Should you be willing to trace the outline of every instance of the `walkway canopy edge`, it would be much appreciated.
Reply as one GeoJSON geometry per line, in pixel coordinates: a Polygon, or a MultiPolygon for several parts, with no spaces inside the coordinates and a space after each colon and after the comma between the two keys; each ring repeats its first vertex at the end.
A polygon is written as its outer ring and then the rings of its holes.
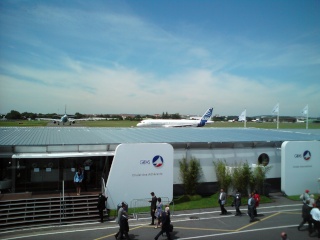
{"type": "Polygon", "coordinates": [[[50,153],[24,153],[14,154],[13,153],[12,158],[19,159],[40,158],[59,158],[78,157],[83,157],[102,156],[114,156],[116,152],[112,151],[105,151],[103,152],[70,152],[50,153]]]}

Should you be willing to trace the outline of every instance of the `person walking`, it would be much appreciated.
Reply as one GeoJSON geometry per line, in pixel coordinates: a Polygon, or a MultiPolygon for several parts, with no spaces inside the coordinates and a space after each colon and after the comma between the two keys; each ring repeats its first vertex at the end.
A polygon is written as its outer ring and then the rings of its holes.
{"type": "Polygon", "coordinates": [[[77,195],[78,196],[80,195],[81,191],[81,186],[83,179],[83,175],[81,169],[79,168],[74,177],[74,182],[76,187],[77,195]]]}
{"type": "MultiPolygon", "coordinates": [[[[125,236],[125,239],[130,240],[130,238],[128,234],[129,232],[128,215],[127,216],[126,211],[124,211],[120,218],[120,236],[125,236]]],[[[120,238],[123,239],[123,237],[120,238]]]]}
{"type": "Polygon", "coordinates": [[[100,222],[103,223],[103,211],[106,207],[106,203],[107,199],[101,192],[98,197],[98,199],[97,208],[99,212],[100,222]]]}
{"type": "Polygon", "coordinates": [[[123,203],[122,201],[121,206],[120,208],[119,208],[116,220],[117,224],[118,222],[119,227],[119,231],[115,234],[115,238],[118,239],[119,234],[121,239],[123,239],[123,237],[124,231],[122,231],[126,229],[124,227],[125,225],[125,221],[126,220],[122,219],[123,223],[122,221],[122,230],[121,227],[121,219],[123,215],[128,216],[126,210],[127,210],[127,206],[124,201],[123,203]]]}
{"type": "Polygon", "coordinates": [[[303,219],[301,223],[299,224],[298,229],[300,231],[302,226],[306,223],[308,223],[308,226],[309,236],[312,232],[312,221],[311,217],[310,212],[312,208],[309,205],[309,200],[306,200],[306,203],[303,204],[302,209],[302,217],[303,219]]]}
{"type": "MultiPolygon", "coordinates": [[[[317,237],[320,238],[320,208],[316,207],[315,207],[311,210],[310,214],[312,218],[312,222],[314,225],[314,231],[317,230],[318,232],[318,233],[317,237]]],[[[308,235],[311,236],[311,234],[308,235]]]]}
{"type": "Polygon", "coordinates": [[[157,201],[157,197],[156,197],[154,192],[149,193],[151,194],[152,198],[149,202],[151,203],[150,209],[151,219],[151,224],[149,225],[154,225],[154,221],[156,218],[155,213],[157,206],[156,207],[157,201]]]}
{"type": "Polygon", "coordinates": [[[307,188],[304,193],[300,195],[300,199],[304,202],[303,203],[307,202],[305,201],[310,199],[309,193],[309,191],[307,188]]]}
{"type": "Polygon", "coordinates": [[[227,211],[224,206],[226,202],[226,193],[225,193],[223,188],[221,188],[220,191],[220,193],[218,201],[219,205],[220,205],[221,213],[220,215],[226,215],[227,213],[227,211]]]}
{"type": "Polygon", "coordinates": [[[163,209],[163,205],[161,201],[161,199],[159,196],[157,199],[158,202],[155,217],[156,215],[158,222],[157,220],[157,224],[155,228],[157,228],[161,226],[161,220],[163,209]]]}
{"type": "Polygon", "coordinates": [[[235,206],[236,212],[235,216],[241,216],[242,214],[241,210],[240,212],[241,200],[241,195],[239,191],[237,190],[236,189],[236,194],[234,195],[234,199],[232,205],[233,206],[235,206]]]}
{"type": "Polygon", "coordinates": [[[254,216],[257,217],[257,207],[259,206],[260,200],[260,195],[259,195],[257,190],[255,190],[254,193],[253,198],[254,196],[255,201],[254,216]]]}
{"type": "Polygon", "coordinates": [[[161,234],[166,233],[167,239],[170,240],[172,239],[170,235],[170,225],[171,221],[170,216],[170,211],[169,207],[166,207],[164,212],[162,214],[162,220],[161,231],[158,233],[154,239],[157,240],[161,234]]]}
{"type": "Polygon", "coordinates": [[[254,214],[255,204],[254,194],[252,193],[253,194],[249,195],[248,202],[248,214],[250,218],[250,222],[253,222],[254,220],[254,216],[255,218],[254,214]]]}
{"type": "Polygon", "coordinates": [[[315,201],[314,196],[315,195],[311,194],[309,200],[309,207],[313,208],[315,205],[315,201]]]}

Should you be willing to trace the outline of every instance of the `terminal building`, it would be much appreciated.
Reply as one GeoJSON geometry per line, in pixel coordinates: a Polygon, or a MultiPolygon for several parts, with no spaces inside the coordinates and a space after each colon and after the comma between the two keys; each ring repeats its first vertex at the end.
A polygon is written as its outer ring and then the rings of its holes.
{"type": "MultiPolygon", "coordinates": [[[[83,188],[101,190],[110,179],[112,167],[117,156],[117,148],[122,145],[131,145],[118,169],[113,175],[126,182],[127,189],[139,188],[139,186],[131,186],[132,181],[127,177],[137,176],[137,172],[143,172],[142,168],[150,159],[145,158],[139,160],[140,165],[134,166],[126,163],[145,150],[133,147],[143,144],[167,144],[172,146],[172,183],[173,195],[180,195],[184,193],[180,176],[179,163],[183,158],[190,159],[194,157],[199,160],[202,171],[201,183],[198,190],[199,193],[208,195],[216,192],[216,177],[213,161],[224,160],[231,166],[237,163],[248,162],[250,166],[261,164],[272,166],[267,177],[270,184],[280,190],[281,185],[288,187],[288,182],[281,182],[282,175],[286,173],[284,168],[314,171],[320,164],[320,130],[316,129],[278,129],[238,128],[106,128],[73,127],[0,127],[0,191],[16,193],[23,192],[48,192],[75,191],[73,180],[76,171],[80,168],[85,174],[83,188]],[[295,152],[292,156],[283,150],[286,142],[303,143],[302,145],[292,146],[295,152]],[[291,166],[295,159],[306,159],[305,154],[310,154],[309,162],[291,166]],[[303,146],[300,151],[298,146],[303,146]]],[[[144,180],[152,183],[156,192],[159,188],[159,184],[154,177],[164,174],[153,172],[146,174],[150,177],[144,180]]],[[[308,185],[308,188],[317,191],[318,187],[316,180],[308,185]]],[[[299,192],[304,190],[299,187],[295,186],[299,192]]],[[[145,192],[150,193],[149,188],[145,192]]],[[[290,182],[292,178],[286,179],[290,182]]]]}

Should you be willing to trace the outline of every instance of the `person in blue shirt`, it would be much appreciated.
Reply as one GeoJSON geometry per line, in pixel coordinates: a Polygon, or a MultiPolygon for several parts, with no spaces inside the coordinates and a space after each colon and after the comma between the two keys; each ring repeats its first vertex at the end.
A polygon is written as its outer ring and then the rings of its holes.
{"type": "Polygon", "coordinates": [[[250,218],[250,222],[253,222],[254,220],[254,216],[255,218],[254,214],[255,204],[254,194],[253,192],[250,196],[249,194],[248,203],[248,214],[250,218]]]}
{"type": "Polygon", "coordinates": [[[161,220],[163,209],[162,210],[163,206],[163,203],[162,205],[161,199],[159,196],[157,199],[158,203],[157,205],[156,214],[155,214],[157,218],[158,221],[156,227],[154,228],[157,228],[161,226],[161,220]]]}
{"type": "Polygon", "coordinates": [[[76,187],[77,195],[78,196],[80,195],[81,191],[81,186],[83,179],[83,174],[80,168],[79,168],[74,177],[74,182],[76,187]]]}

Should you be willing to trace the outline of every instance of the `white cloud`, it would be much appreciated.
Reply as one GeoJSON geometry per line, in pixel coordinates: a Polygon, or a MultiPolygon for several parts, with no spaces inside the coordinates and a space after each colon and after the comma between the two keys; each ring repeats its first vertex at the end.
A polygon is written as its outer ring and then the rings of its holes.
{"type": "Polygon", "coordinates": [[[55,112],[62,109],[67,103],[68,111],[86,113],[159,113],[166,111],[172,113],[178,112],[182,114],[200,114],[213,105],[214,112],[225,115],[236,114],[244,108],[248,110],[248,116],[255,114],[269,114],[274,104],[280,101],[280,114],[291,114],[295,113],[295,108],[286,109],[286,104],[291,106],[292,102],[302,106],[306,101],[301,102],[301,98],[307,97],[310,108],[318,99],[317,93],[312,92],[313,88],[300,89],[293,85],[269,81],[265,82],[259,82],[247,78],[243,78],[225,73],[219,74],[211,72],[207,70],[195,69],[185,73],[179,73],[169,76],[165,79],[160,79],[150,73],[145,73],[123,67],[115,69],[82,65],[80,75],[77,67],[75,71],[43,71],[36,69],[11,68],[26,77],[9,77],[4,75],[0,76],[2,83],[0,103],[7,103],[1,105],[1,111],[7,112],[13,109],[20,111],[49,112],[55,112]],[[24,79],[35,79],[38,81],[28,81],[24,79]]]}
{"type": "MultiPolygon", "coordinates": [[[[231,35],[215,30],[206,29],[201,31],[196,24],[175,25],[171,27],[128,11],[115,11],[106,7],[103,11],[82,9],[73,7],[65,8],[50,6],[43,2],[34,9],[30,8],[17,18],[10,12],[2,12],[1,18],[10,31],[1,32],[3,46],[11,46],[2,48],[0,75],[1,86],[0,93],[0,112],[12,110],[42,112],[55,112],[66,104],[71,112],[94,113],[160,113],[164,111],[173,112],[202,114],[208,107],[215,106],[214,113],[238,115],[245,107],[248,114],[269,114],[275,103],[280,102],[280,113],[290,115],[300,111],[301,107],[307,103],[311,108],[319,103],[319,85],[311,79],[318,79],[319,70],[308,71],[310,66],[315,68],[320,62],[318,54],[319,42],[312,43],[292,40],[285,43],[275,40],[267,39],[262,42],[243,35],[231,35]],[[294,81],[291,77],[299,78],[296,74],[290,71],[300,69],[304,82],[294,81]]],[[[306,37],[318,36],[316,32],[306,37]]]]}

